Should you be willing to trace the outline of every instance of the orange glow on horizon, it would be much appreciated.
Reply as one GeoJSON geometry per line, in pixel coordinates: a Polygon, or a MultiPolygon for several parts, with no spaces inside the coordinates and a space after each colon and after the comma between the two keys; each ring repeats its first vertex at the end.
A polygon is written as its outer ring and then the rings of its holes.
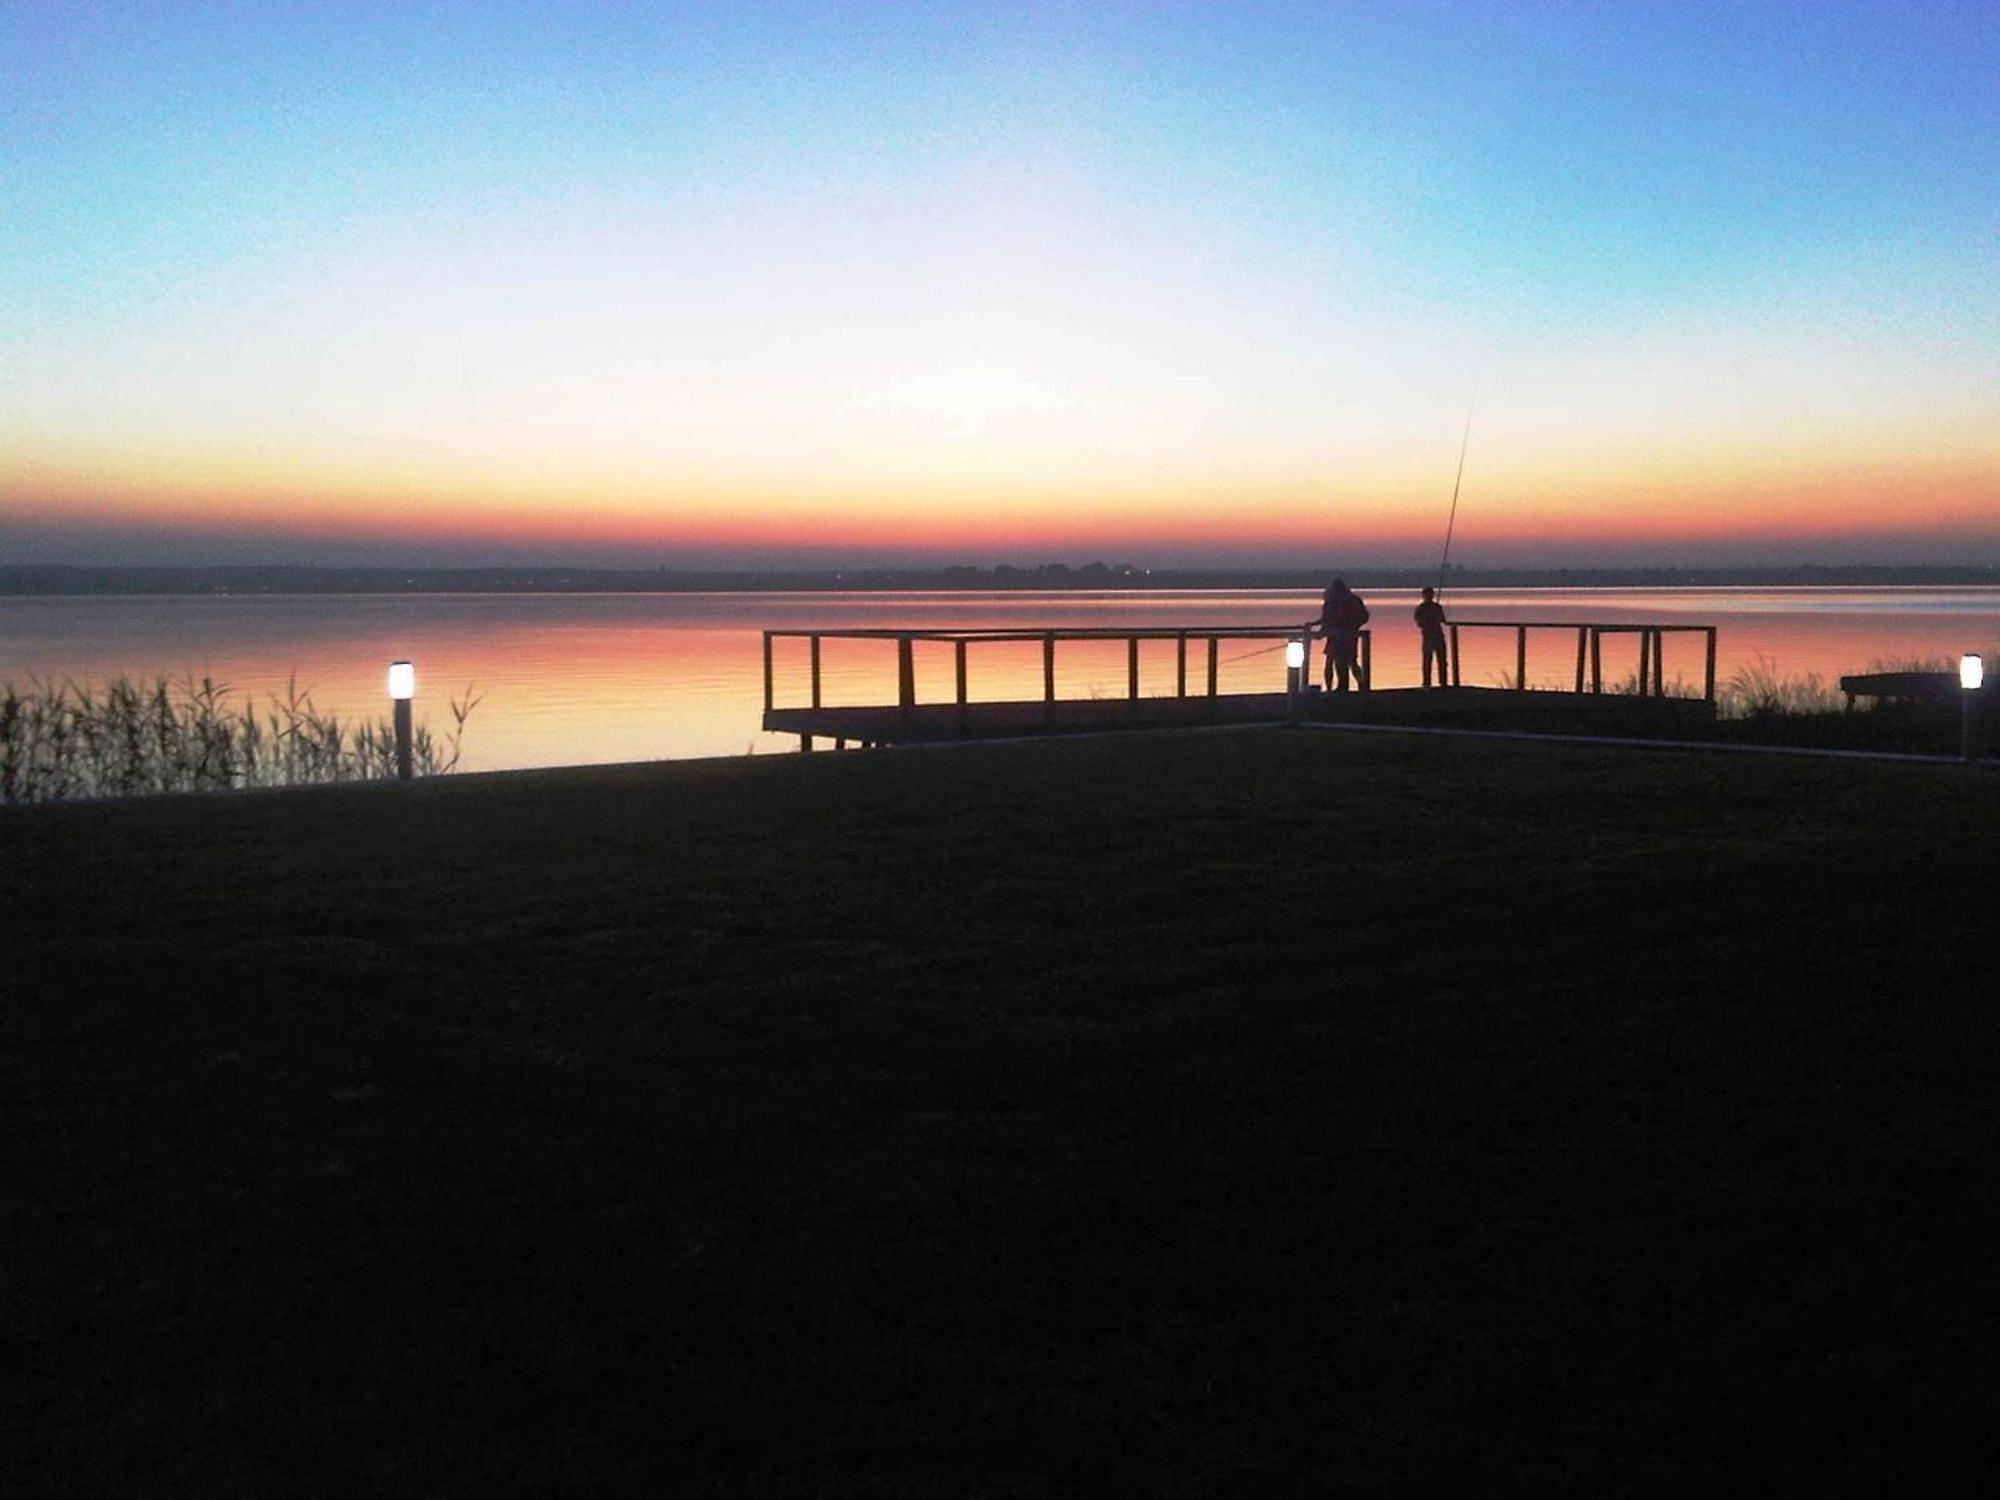
{"type": "MultiPolygon", "coordinates": [[[[493,494],[428,486],[397,493],[313,483],[142,481],[46,472],[15,479],[2,493],[18,522],[76,532],[160,529],[287,541],[497,547],[561,558],[579,547],[659,553],[754,552],[887,554],[943,560],[1003,555],[1030,562],[1085,552],[1145,563],[1154,552],[1188,556],[1209,548],[1233,555],[1364,548],[1374,556],[1426,557],[1438,544],[1448,494],[1344,484],[1339,476],[1236,481],[1198,475],[1177,486],[1105,485],[1084,493],[1001,482],[857,490],[834,486],[753,494],[740,485],[661,486],[658,493],[550,494],[537,486],[493,494]]],[[[1832,464],[1729,473],[1697,462],[1643,469],[1616,482],[1602,473],[1555,468],[1532,475],[1469,474],[1460,509],[1457,543],[1467,561],[1494,549],[1570,554],[1580,547],[1757,541],[1829,542],[1878,536],[2000,539],[1994,471],[1982,464],[1939,462],[1924,467],[1832,464]]]]}

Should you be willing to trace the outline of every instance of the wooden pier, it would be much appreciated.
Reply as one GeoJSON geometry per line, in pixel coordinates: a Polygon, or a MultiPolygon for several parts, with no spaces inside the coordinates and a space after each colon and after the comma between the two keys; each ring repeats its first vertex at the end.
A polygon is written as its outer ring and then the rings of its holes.
{"type": "Polygon", "coordinates": [[[805,751],[824,739],[836,748],[1064,733],[1312,720],[1393,724],[1491,724],[1502,721],[1584,732],[1644,731],[1713,718],[1716,650],[1714,626],[1464,621],[1450,624],[1450,688],[1374,689],[1372,632],[1359,632],[1356,690],[1325,693],[1312,685],[1314,643],[1302,626],[1228,626],[1052,629],[776,630],[763,632],[764,730],[798,735],[805,751]],[[835,705],[824,701],[823,643],[834,640],[883,642],[894,646],[898,689],[894,703],[835,705]],[[1000,643],[1040,646],[1041,697],[983,702],[971,696],[973,649],[1000,643]],[[1061,697],[1057,691],[1058,645],[1073,642],[1124,643],[1127,693],[1121,697],[1061,697]],[[1501,628],[1516,632],[1516,670],[1511,684],[1502,688],[1464,687],[1460,680],[1460,631],[1501,628]],[[1536,690],[1526,686],[1527,636],[1532,629],[1577,633],[1574,692],[1536,690]],[[1664,636],[1675,631],[1706,634],[1704,696],[1669,696],[1662,666],[1664,636]],[[949,701],[919,702],[915,651],[921,642],[951,646],[955,692],[949,701]],[[1604,693],[1602,638],[1635,634],[1639,640],[1638,693],[1604,693]],[[805,642],[807,703],[782,705],[777,699],[776,649],[786,640],[805,642]],[[1174,692],[1141,694],[1141,645],[1171,643],[1174,662],[1174,692]],[[1273,686],[1257,691],[1220,691],[1222,666],[1269,654],[1273,686]],[[1280,652],[1296,642],[1303,665],[1289,668],[1280,652]]]}

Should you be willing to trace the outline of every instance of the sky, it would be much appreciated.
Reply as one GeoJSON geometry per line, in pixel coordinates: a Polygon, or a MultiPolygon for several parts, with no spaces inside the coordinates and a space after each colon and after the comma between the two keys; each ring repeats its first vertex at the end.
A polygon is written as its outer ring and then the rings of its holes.
{"type": "Polygon", "coordinates": [[[1429,563],[1439,556],[1462,443],[1466,454],[1451,560],[1470,566],[2000,561],[2000,5],[1965,3],[944,4],[128,4],[0,2],[0,562],[715,566],[1111,560],[1147,566],[1429,563]]]}

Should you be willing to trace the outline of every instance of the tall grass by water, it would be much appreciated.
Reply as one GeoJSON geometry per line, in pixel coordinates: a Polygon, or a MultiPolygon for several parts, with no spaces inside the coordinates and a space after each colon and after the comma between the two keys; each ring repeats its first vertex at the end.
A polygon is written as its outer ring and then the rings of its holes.
{"type": "MultiPolygon", "coordinates": [[[[1718,715],[1734,719],[1764,719],[1821,715],[1850,711],[1844,692],[1814,672],[1782,676],[1773,662],[1759,654],[1750,664],[1740,668],[1718,688],[1718,715]]],[[[1934,656],[1874,657],[1863,670],[1869,674],[1900,673],[1926,673],[1955,680],[1960,666],[1956,657],[1934,656]]],[[[1864,699],[1861,712],[1877,711],[1877,705],[1864,699]]]]}
{"type": "MultiPolygon", "coordinates": [[[[1761,657],[1716,684],[1716,714],[1719,719],[1753,719],[1810,716],[1842,709],[1843,696],[1817,673],[1783,675],[1772,662],[1761,657]]],[[[1619,678],[1606,678],[1603,692],[1616,696],[1647,696],[1651,690],[1634,670],[1619,678]]],[[[1671,698],[1700,698],[1702,686],[1677,673],[1662,681],[1664,695],[1671,698]]],[[[1540,692],[1565,693],[1575,691],[1573,681],[1558,677],[1531,679],[1527,686],[1540,692]]],[[[1517,680],[1513,673],[1502,671],[1493,679],[1500,689],[1513,689],[1517,680]]]]}
{"type": "MultiPolygon", "coordinates": [[[[1842,690],[1817,672],[1784,673],[1776,662],[1760,654],[1716,684],[1716,716],[1723,720],[1762,720],[1799,719],[1851,711],[1842,690]]],[[[1931,657],[1872,658],[1865,669],[1868,673],[1931,673],[1955,676],[1959,666],[1955,658],[1931,657]]],[[[1606,679],[1605,693],[1617,695],[1640,695],[1648,691],[1635,670],[1618,679],[1606,679]]],[[[1700,687],[1677,673],[1662,683],[1666,697],[1700,697],[1700,687]]],[[[1552,692],[1573,691],[1571,681],[1552,677],[1529,682],[1531,689],[1552,692]]],[[[1498,687],[1512,689],[1517,681],[1513,673],[1502,671],[1493,679],[1498,687]]],[[[1865,699],[1859,712],[1873,712],[1876,706],[1865,699]]]]}
{"type": "Polygon", "coordinates": [[[1824,714],[1841,711],[1845,697],[1816,671],[1782,676],[1775,663],[1759,654],[1752,662],[1739,668],[1717,687],[1717,715],[1725,719],[1766,719],[1824,714]]]}
{"type": "MultiPolygon", "coordinates": [[[[121,676],[97,688],[32,679],[24,692],[8,682],[0,696],[0,804],[197,791],[393,779],[397,774],[395,733],[389,718],[348,723],[318,710],[293,678],[282,697],[273,694],[261,710],[253,693],[238,697],[211,678],[156,679],[149,685],[121,676]]],[[[412,764],[417,775],[444,774],[457,768],[466,721],[479,700],[469,691],[447,703],[453,725],[440,735],[421,723],[412,727],[412,764]]]]}

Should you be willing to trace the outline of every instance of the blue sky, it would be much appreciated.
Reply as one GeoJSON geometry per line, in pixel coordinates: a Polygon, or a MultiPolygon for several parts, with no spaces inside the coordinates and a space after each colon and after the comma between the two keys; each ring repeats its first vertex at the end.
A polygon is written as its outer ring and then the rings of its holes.
{"type": "Polygon", "coordinates": [[[1283,553],[1299,517],[1335,545],[1390,556],[1422,531],[1475,388],[1483,422],[1472,471],[1495,559],[1561,549],[1606,560],[1783,546],[1785,515],[1808,549],[2000,552],[1994,501],[2000,8],[1991,5],[651,6],[23,6],[0,14],[0,304],[9,310],[0,417],[0,558],[152,547],[186,555],[245,534],[311,557],[393,545],[412,506],[436,522],[407,543],[430,554],[746,557],[1088,553],[1121,537],[1121,556],[1283,553]],[[1687,518],[1652,526],[1668,496],[1687,518]]]}

